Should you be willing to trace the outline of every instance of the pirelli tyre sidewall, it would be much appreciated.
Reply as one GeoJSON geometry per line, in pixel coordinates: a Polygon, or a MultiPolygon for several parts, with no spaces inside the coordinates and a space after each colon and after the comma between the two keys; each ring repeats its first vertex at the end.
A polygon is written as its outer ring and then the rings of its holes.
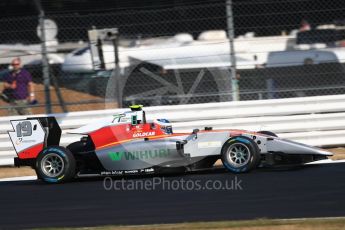
{"type": "Polygon", "coordinates": [[[76,164],[75,159],[72,153],[68,149],[58,146],[49,146],[40,152],[36,160],[35,168],[37,175],[37,177],[45,182],[50,183],[60,183],[67,182],[71,180],[75,177],[76,171],[76,164]]]}
{"type": "Polygon", "coordinates": [[[223,145],[221,155],[221,159],[223,164],[225,168],[231,172],[236,173],[243,173],[248,172],[258,166],[260,162],[260,151],[258,147],[254,141],[249,138],[242,136],[237,136],[239,137],[234,137],[230,139],[223,145]],[[237,161],[238,157],[241,159],[237,161]]]}

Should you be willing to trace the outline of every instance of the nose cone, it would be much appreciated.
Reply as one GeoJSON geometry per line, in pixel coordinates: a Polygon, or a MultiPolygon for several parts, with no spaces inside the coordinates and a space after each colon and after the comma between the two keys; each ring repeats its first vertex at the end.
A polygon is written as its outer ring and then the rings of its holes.
{"type": "Polygon", "coordinates": [[[330,156],[334,155],[332,153],[322,149],[314,147],[288,140],[276,138],[272,140],[267,142],[267,148],[269,151],[273,151],[282,152],[288,154],[306,154],[319,155],[330,156]]]}
{"type": "Polygon", "coordinates": [[[313,148],[318,151],[320,155],[331,156],[333,156],[333,153],[330,152],[325,150],[314,147],[313,148]]]}

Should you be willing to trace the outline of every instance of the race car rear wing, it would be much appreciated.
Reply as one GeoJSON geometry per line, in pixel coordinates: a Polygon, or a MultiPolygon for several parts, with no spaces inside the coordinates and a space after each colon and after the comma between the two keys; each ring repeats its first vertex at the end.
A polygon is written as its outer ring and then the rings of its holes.
{"type": "Polygon", "coordinates": [[[60,143],[61,134],[62,132],[60,127],[55,117],[38,117],[36,118],[28,118],[28,120],[38,120],[41,124],[44,129],[45,129],[46,133],[45,143],[45,147],[55,145],[59,145],[60,143]]]}
{"type": "Polygon", "coordinates": [[[17,120],[12,120],[10,121],[14,131],[9,131],[8,133],[14,148],[17,154],[19,159],[35,159],[38,155],[45,147],[55,145],[59,145],[61,136],[61,129],[55,118],[56,117],[32,117],[27,119],[17,120]]]}

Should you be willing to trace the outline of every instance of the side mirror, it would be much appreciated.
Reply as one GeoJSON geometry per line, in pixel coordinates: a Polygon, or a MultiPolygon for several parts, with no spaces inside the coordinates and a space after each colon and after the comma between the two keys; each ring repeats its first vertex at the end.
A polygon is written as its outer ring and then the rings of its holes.
{"type": "Polygon", "coordinates": [[[197,133],[201,130],[197,129],[193,129],[192,135],[193,133],[195,135],[194,139],[197,139],[198,138],[197,133]]]}

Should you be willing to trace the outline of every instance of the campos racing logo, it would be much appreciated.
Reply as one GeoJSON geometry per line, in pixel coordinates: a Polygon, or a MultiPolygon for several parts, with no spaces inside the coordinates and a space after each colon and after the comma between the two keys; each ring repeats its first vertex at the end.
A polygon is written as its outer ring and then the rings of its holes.
{"type": "Polygon", "coordinates": [[[153,130],[153,132],[137,132],[133,134],[133,138],[142,137],[154,136],[156,134],[153,130]]]}
{"type": "Polygon", "coordinates": [[[15,142],[16,145],[21,145],[23,143],[35,143],[35,140],[23,140],[23,138],[18,138],[15,142]]]}
{"type": "Polygon", "coordinates": [[[20,145],[22,142],[23,141],[22,138],[18,138],[15,143],[16,145],[20,145]]]}
{"type": "Polygon", "coordinates": [[[122,159],[129,160],[149,159],[160,158],[165,158],[170,156],[171,154],[169,149],[160,149],[156,150],[148,150],[142,151],[124,152],[126,151],[120,152],[109,152],[108,155],[112,161],[121,161],[122,159]]]}

